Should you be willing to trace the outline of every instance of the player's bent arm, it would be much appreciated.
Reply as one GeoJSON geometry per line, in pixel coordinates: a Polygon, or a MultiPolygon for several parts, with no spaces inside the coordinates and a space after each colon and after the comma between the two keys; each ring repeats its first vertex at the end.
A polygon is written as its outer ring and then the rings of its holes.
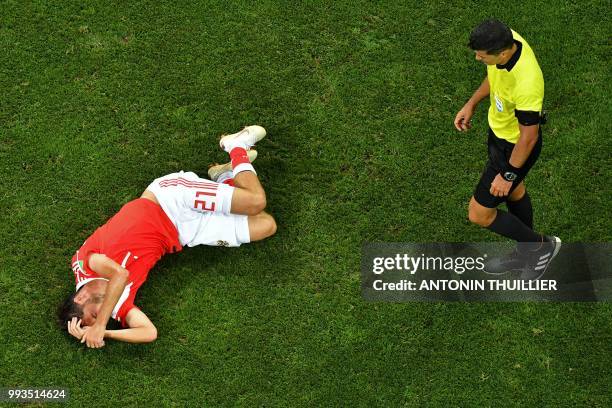
{"type": "Polygon", "coordinates": [[[128,281],[129,274],[128,270],[123,267],[113,260],[101,254],[92,254],[89,259],[89,267],[95,272],[102,277],[108,279],[108,284],[103,302],[97,316],[95,325],[105,328],[111,316],[113,309],[117,303],[128,281]]]}
{"type": "Polygon", "coordinates": [[[129,328],[117,330],[106,330],[104,337],[110,339],[132,343],[146,343],[155,341],[157,337],[157,329],[146,315],[140,310],[136,308],[132,308],[127,315],[125,321],[129,328]]]}
{"type": "Polygon", "coordinates": [[[516,168],[520,168],[523,166],[537,142],[539,135],[539,125],[525,125],[519,124],[520,136],[513,150],[509,161],[510,165],[516,168]]]}

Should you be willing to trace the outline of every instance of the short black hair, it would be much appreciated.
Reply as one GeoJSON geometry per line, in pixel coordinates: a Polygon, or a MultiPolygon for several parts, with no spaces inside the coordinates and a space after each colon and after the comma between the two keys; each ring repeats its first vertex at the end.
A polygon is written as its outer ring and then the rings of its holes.
{"type": "Polygon", "coordinates": [[[83,315],[83,309],[82,305],[77,304],[73,301],[78,291],[69,296],[65,300],[59,307],[57,313],[59,327],[67,331],[67,324],[73,317],[77,317],[77,319],[82,319],[83,315]]]}
{"type": "Polygon", "coordinates": [[[497,55],[501,52],[512,47],[514,41],[513,39],[512,30],[503,23],[494,19],[489,19],[482,22],[472,30],[468,45],[472,50],[483,50],[492,55],[497,55]]]}

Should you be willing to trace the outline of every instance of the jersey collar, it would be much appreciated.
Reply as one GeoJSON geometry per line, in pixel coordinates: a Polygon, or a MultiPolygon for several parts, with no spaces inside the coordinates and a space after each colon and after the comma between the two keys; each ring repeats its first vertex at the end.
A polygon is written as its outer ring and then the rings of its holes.
{"type": "Polygon", "coordinates": [[[495,66],[499,69],[505,69],[509,72],[515,66],[519,59],[521,55],[522,47],[522,43],[514,39],[514,43],[518,46],[515,52],[512,56],[508,61],[507,63],[502,65],[498,64],[495,66]]]}
{"type": "Polygon", "coordinates": [[[108,281],[108,279],[100,277],[96,277],[98,278],[88,278],[81,281],[76,284],[76,290],[74,291],[77,291],[86,284],[92,281],[97,280],[104,280],[108,281]]]}

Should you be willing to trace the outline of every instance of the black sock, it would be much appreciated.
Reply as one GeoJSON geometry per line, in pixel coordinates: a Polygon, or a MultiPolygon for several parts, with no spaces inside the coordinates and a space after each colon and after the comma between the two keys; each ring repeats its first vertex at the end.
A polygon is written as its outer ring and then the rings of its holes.
{"type": "Polygon", "coordinates": [[[504,211],[498,209],[495,219],[487,228],[496,233],[512,239],[518,242],[541,242],[543,237],[528,227],[515,216],[504,211]]]}
{"type": "Polygon", "coordinates": [[[514,215],[519,219],[528,227],[533,230],[533,210],[530,198],[527,192],[525,192],[524,196],[520,199],[516,201],[507,200],[506,203],[509,212],[514,215]]]}

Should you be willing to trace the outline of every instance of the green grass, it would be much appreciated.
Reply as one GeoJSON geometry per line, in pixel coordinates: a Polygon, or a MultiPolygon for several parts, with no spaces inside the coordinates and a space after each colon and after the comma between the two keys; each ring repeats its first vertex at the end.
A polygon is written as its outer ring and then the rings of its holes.
{"type": "Polygon", "coordinates": [[[361,300],[359,270],[361,244],[367,241],[487,241],[496,237],[467,223],[465,207],[485,161],[485,108],[480,107],[473,132],[465,135],[454,132],[451,119],[484,77],[484,68],[465,46],[470,29],[487,16],[497,15],[528,40],[535,51],[546,79],[546,105],[550,116],[543,153],[527,180],[534,206],[536,227],[571,242],[611,240],[610,23],[606,21],[608,2],[515,3],[452,1],[425,6],[422,2],[256,2],[90,2],[3,1],[0,5],[0,175],[0,386],[66,386],[72,392],[70,406],[216,405],[245,406],[610,406],[612,310],[609,304],[378,304],[361,300]],[[278,219],[279,233],[267,241],[234,249],[196,247],[160,261],[139,293],[137,303],[159,328],[159,339],[151,345],[135,346],[109,342],[103,350],[86,350],[58,330],[53,319],[56,306],[74,286],[68,260],[84,239],[157,176],[182,169],[205,173],[208,163],[226,159],[216,146],[217,135],[254,123],[265,125],[270,136],[260,144],[256,167],[268,193],[269,210],[278,219]]]}

